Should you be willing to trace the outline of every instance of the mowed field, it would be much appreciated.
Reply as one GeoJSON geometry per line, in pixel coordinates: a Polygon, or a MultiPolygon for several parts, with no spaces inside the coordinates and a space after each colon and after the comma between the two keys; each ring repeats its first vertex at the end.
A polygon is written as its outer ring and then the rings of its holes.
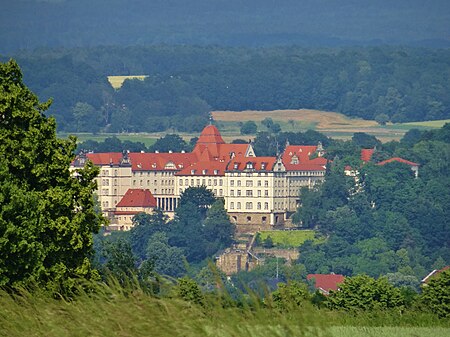
{"type": "Polygon", "coordinates": [[[117,90],[121,88],[123,84],[124,81],[128,79],[133,80],[137,79],[138,80],[144,80],[149,75],[130,75],[126,76],[107,76],[107,78],[112,87],[117,90]]]}
{"type": "Polygon", "coordinates": [[[223,134],[225,139],[239,137],[239,133],[240,123],[247,121],[252,121],[256,122],[259,131],[263,131],[268,130],[260,123],[266,118],[272,118],[273,121],[280,124],[282,131],[291,131],[296,132],[311,129],[321,132],[333,138],[348,139],[356,132],[364,132],[375,136],[382,141],[399,140],[410,128],[418,128],[427,129],[439,127],[450,121],[432,121],[397,124],[390,124],[383,126],[372,120],[365,120],[358,118],[350,118],[340,113],[307,109],[300,109],[298,110],[251,111],[216,111],[212,112],[213,119],[218,123],[219,129],[223,134]]]}

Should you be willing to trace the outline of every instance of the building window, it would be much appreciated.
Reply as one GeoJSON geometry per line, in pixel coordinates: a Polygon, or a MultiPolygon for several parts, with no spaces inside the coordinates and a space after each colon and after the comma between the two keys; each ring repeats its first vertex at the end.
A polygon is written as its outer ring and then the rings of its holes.
{"type": "Polygon", "coordinates": [[[262,218],[262,222],[264,225],[267,221],[267,218],[268,217],[264,216],[262,218]]]}
{"type": "Polygon", "coordinates": [[[251,180],[247,180],[246,183],[246,187],[253,187],[253,181],[251,180]]]}
{"type": "Polygon", "coordinates": [[[213,182],[214,186],[217,186],[217,179],[214,179],[213,182]]]}
{"type": "Polygon", "coordinates": [[[258,202],[257,205],[257,209],[260,210],[261,210],[261,202],[258,202]]]}
{"type": "Polygon", "coordinates": [[[231,202],[230,205],[230,209],[234,209],[234,202],[231,202]]]}
{"type": "Polygon", "coordinates": [[[230,196],[234,196],[234,190],[230,190],[230,196]]]}
{"type": "Polygon", "coordinates": [[[241,196],[241,190],[237,190],[237,196],[241,196]]]}
{"type": "Polygon", "coordinates": [[[202,185],[206,185],[206,179],[202,179],[202,185]]]}
{"type": "Polygon", "coordinates": [[[250,223],[252,219],[251,216],[247,216],[246,219],[248,223],[250,223]]]}
{"type": "Polygon", "coordinates": [[[154,180],[154,185],[157,185],[158,181],[156,180],[154,180]]]}
{"type": "Polygon", "coordinates": [[[237,202],[237,209],[241,209],[241,203],[239,202],[237,202]]]}
{"type": "Polygon", "coordinates": [[[189,184],[189,180],[187,179],[185,179],[185,185],[188,186],[189,184]]]}
{"type": "Polygon", "coordinates": [[[261,197],[261,190],[258,190],[257,192],[257,196],[260,197],[261,197]]]}
{"type": "Polygon", "coordinates": [[[252,197],[253,195],[253,191],[251,190],[246,190],[246,196],[248,197],[252,197]]]}
{"type": "Polygon", "coordinates": [[[241,186],[241,181],[239,179],[237,182],[237,186],[241,186]]]}
{"type": "Polygon", "coordinates": [[[230,186],[234,186],[234,180],[230,180],[230,186]]]}
{"type": "Polygon", "coordinates": [[[197,186],[200,186],[200,179],[198,179],[196,180],[197,186]]]}
{"type": "Polygon", "coordinates": [[[264,194],[267,198],[269,195],[269,191],[267,190],[265,190],[265,194],[264,194]]]}
{"type": "Polygon", "coordinates": [[[267,187],[269,186],[269,181],[267,180],[265,180],[264,186],[267,187]]]}
{"type": "Polygon", "coordinates": [[[246,209],[249,210],[253,209],[253,207],[252,202],[247,202],[246,205],[246,209]]]}
{"type": "Polygon", "coordinates": [[[223,191],[221,188],[219,191],[219,196],[223,196],[223,191]]]}
{"type": "Polygon", "coordinates": [[[219,179],[219,186],[223,186],[223,180],[221,179],[219,179]]]}
{"type": "Polygon", "coordinates": [[[137,185],[136,184],[136,180],[133,180],[133,186],[137,185]]]}
{"type": "Polygon", "coordinates": [[[265,202],[264,205],[264,209],[267,210],[269,209],[268,202],[265,202]]]}
{"type": "Polygon", "coordinates": [[[183,186],[183,181],[181,178],[179,181],[180,186],[183,186]]]}
{"type": "Polygon", "coordinates": [[[194,179],[191,179],[191,186],[194,186],[194,179]]]}
{"type": "Polygon", "coordinates": [[[208,179],[208,186],[212,186],[211,185],[212,180],[210,179],[208,179]]]}
{"type": "Polygon", "coordinates": [[[257,186],[260,187],[261,187],[262,183],[261,185],[261,180],[258,180],[257,182],[257,186]]]}

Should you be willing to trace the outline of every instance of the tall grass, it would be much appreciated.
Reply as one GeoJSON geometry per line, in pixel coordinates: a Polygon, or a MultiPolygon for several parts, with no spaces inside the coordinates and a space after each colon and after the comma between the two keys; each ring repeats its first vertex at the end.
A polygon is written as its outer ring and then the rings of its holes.
{"type": "Polygon", "coordinates": [[[295,310],[279,311],[273,308],[269,298],[265,303],[254,294],[244,295],[237,301],[230,298],[226,293],[219,294],[207,293],[201,306],[177,298],[168,288],[164,298],[159,298],[146,292],[134,284],[119,286],[116,282],[109,285],[101,284],[90,290],[80,290],[78,295],[70,300],[52,297],[38,291],[31,292],[23,290],[13,294],[0,290],[0,336],[81,336],[209,336],[214,337],[255,336],[260,337],[271,336],[339,336],[450,336],[449,321],[439,321],[436,317],[420,313],[408,314],[382,312],[353,314],[334,312],[316,308],[307,303],[295,310]]]}

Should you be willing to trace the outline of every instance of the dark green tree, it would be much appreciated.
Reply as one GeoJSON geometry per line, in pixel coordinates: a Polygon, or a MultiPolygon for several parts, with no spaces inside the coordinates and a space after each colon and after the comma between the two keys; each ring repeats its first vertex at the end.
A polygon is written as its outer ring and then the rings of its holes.
{"type": "Polygon", "coordinates": [[[365,275],[360,275],[348,278],[340,285],[340,291],[332,292],[328,298],[328,305],[331,309],[354,310],[382,310],[402,307],[404,304],[404,300],[399,289],[396,288],[391,285],[386,278],[374,279],[365,275]]]}
{"type": "Polygon", "coordinates": [[[188,145],[179,135],[175,134],[168,134],[163,137],[158,139],[150,148],[150,151],[169,152],[169,151],[178,152],[185,151],[188,149],[188,145]]]}
{"type": "Polygon", "coordinates": [[[450,300],[449,296],[450,292],[450,271],[448,269],[435,276],[427,283],[422,286],[422,291],[421,300],[423,304],[440,317],[450,317],[450,300]]]}
{"type": "Polygon", "coordinates": [[[247,121],[241,126],[240,131],[241,135],[243,135],[256,134],[257,130],[257,126],[255,122],[253,121],[247,121]]]}
{"type": "Polygon", "coordinates": [[[93,192],[97,186],[93,180],[99,170],[88,163],[74,174],[69,169],[76,147],[76,138],[65,140],[56,138],[56,121],[43,115],[51,103],[40,103],[37,97],[23,84],[21,71],[15,60],[0,65],[0,286],[26,285],[35,282],[56,291],[70,290],[80,278],[96,279],[99,275],[91,266],[93,240],[92,233],[98,231],[102,218],[94,209],[93,192]]]}

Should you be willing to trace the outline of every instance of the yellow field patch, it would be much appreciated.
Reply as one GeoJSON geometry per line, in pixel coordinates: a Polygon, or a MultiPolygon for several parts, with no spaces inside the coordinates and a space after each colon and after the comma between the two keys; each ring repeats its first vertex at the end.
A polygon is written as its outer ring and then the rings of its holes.
{"type": "Polygon", "coordinates": [[[335,129],[341,130],[347,128],[369,128],[379,126],[375,121],[366,120],[355,118],[350,118],[340,113],[323,111],[306,109],[301,109],[299,110],[285,110],[263,111],[243,111],[239,112],[233,111],[216,111],[212,112],[213,118],[218,121],[230,122],[231,121],[245,121],[250,120],[257,121],[261,121],[267,118],[271,118],[275,121],[282,121],[287,122],[291,120],[294,121],[301,121],[307,123],[312,123],[316,124],[316,129],[326,129],[331,131],[335,129]]]}
{"type": "Polygon", "coordinates": [[[135,79],[143,81],[144,79],[148,77],[148,75],[130,75],[128,76],[109,76],[107,77],[109,82],[113,88],[117,90],[120,89],[123,84],[124,81],[128,79],[132,79],[131,80],[135,79]]]}

